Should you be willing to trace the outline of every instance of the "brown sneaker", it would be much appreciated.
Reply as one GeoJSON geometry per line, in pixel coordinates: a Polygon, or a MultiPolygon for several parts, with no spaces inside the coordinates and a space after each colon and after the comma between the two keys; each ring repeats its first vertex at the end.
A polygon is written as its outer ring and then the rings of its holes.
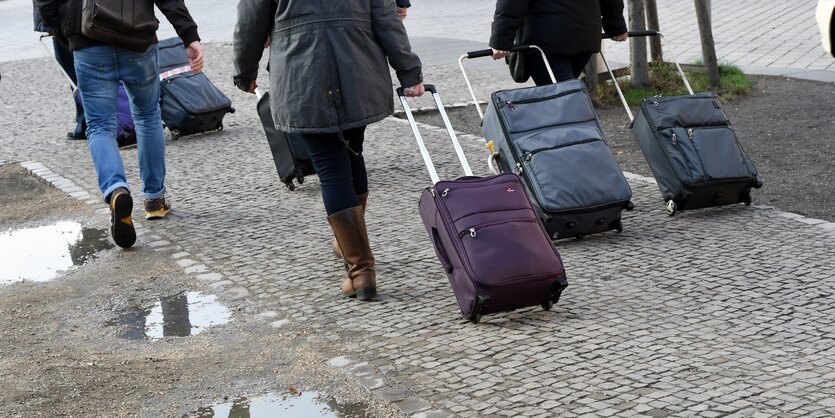
{"type": "Polygon", "coordinates": [[[163,218],[171,211],[171,206],[164,196],[156,199],[144,200],[144,206],[146,214],[146,219],[150,220],[163,218]]]}
{"type": "Polygon", "coordinates": [[[111,234],[114,241],[117,245],[123,248],[129,248],[136,242],[136,235],[134,227],[132,223],[131,215],[133,204],[130,193],[124,188],[117,188],[111,193],[109,203],[111,215],[111,234]]]}

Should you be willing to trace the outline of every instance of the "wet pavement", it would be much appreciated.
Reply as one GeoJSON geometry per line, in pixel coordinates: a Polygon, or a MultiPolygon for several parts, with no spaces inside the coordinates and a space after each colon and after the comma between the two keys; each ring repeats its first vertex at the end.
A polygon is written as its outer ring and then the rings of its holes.
{"type": "Polygon", "coordinates": [[[110,240],[108,231],[84,227],[78,222],[64,221],[45,226],[12,230],[0,233],[0,285],[23,280],[41,282],[56,278],[71,268],[81,266],[95,258],[98,253],[114,247],[110,240]]]}
{"type": "Polygon", "coordinates": [[[227,402],[216,403],[199,409],[183,416],[183,418],[271,418],[282,417],[313,418],[365,418],[369,416],[367,412],[367,405],[359,404],[340,404],[333,399],[315,392],[304,392],[292,394],[278,395],[273,394],[251,397],[240,397],[227,402]]]}
{"type": "Polygon", "coordinates": [[[156,340],[168,337],[186,337],[199,334],[211,327],[226,324],[231,320],[231,311],[217,300],[217,296],[191,291],[147,301],[143,306],[133,306],[118,312],[118,318],[107,322],[106,326],[119,326],[125,329],[121,333],[122,338],[133,340],[140,340],[145,339],[156,340]]]}

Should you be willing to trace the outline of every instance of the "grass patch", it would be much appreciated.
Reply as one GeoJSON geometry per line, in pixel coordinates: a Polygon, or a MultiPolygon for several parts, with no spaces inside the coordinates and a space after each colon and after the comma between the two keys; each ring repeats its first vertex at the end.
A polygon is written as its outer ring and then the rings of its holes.
{"type": "MultiPolygon", "coordinates": [[[[645,88],[633,87],[627,80],[620,83],[627,101],[631,105],[638,105],[643,98],[657,95],[670,96],[687,95],[688,93],[677,71],[673,65],[666,63],[649,63],[650,71],[651,88],[645,88]]],[[[724,100],[731,100],[744,94],[750,90],[753,85],[752,80],[734,65],[722,64],[720,68],[721,87],[715,92],[724,100]]],[[[614,87],[609,81],[598,85],[597,97],[603,105],[620,106],[620,100],[614,87]]],[[[695,93],[708,91],[708,78],[706,73],[685,73],[695,93]]]]}

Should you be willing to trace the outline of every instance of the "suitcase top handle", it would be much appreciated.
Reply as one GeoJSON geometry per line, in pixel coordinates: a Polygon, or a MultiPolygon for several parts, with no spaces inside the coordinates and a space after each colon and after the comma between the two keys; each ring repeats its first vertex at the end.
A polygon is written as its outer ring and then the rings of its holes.
{"type": "MultiPolygon", "coordinates": [[[[667,47],[667,51],[672,59],[690,95],[693,95],[694,93],[688,80],[673,52],[668,42],[662,33],[661,33],[656,30],[651,29],[647,30],[628,31],[628,37],[643,37],[656,36],[660,37],[667,47]]],[[[633,121],[634,117],[624,96],[617,80],[604,55],[601,50],[599,54],[606,67],[609,74],[629,118],[633,121]]],[[[610,39],[613,37],[607,34],[603,34],[603,39],[610,39]]]]}
{"type": "MultiPolygon", "coordinates": [[[[433,185],[439,181],[439,177],[435,169],[430,156],[420,133],[404,92],[404,88],[401,87],[397,89],[397,93],[420,150],[421,154],[432,179],[433,185]]],[[[425,90],[431,93],[451,139],[457,155],[466,176],[474,176],[450,122],[444,107],[434,85],[430,84],[424,84],[425,90]]]]}
{"type": "MultiPolygon", "coordinates": [[[[483,119],[484,115],[471,83],[468,77],[463,63],[465,59],[471,59],[492,56],[492,49],[487,49],[468,52],[459,58],[459,66],[462,72],[465,81],[473,99],[477,110],[481,119],[483,119]]],[[[532,50],[537,50],[541,55],[549,75],[553,83],[557,82],[547,57],[542,49],[534,45],[515,45],[508,51],[513,52],[520,52],[532,50]]]]}

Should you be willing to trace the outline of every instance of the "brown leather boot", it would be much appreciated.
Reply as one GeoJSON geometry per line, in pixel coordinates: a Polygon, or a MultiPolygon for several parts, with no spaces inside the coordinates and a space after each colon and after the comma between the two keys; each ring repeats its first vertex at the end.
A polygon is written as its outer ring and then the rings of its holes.
{"type": "Polygon", "coordinates": [[[344,296],[349,297],[356,296],[357,300],[367,301],[376,299],[376,283],[375,262],[370,248],[363,210],[361,206],[355,206],[335,213],[328,216],[328,220],[344,257],[347,268],[348,277],[342,282],[342,292],[344,296]]]}
{"type": "MultiPolygon", "coordinates": [[[[335,256],[339,259],[344,261],[341,251],[336,239],[332,240],[332,249],[335,256]]],[[[357,196],[364,214],[365,213],[367,206],[368,192],[357,196]]],[[[346,269],[347,271],[347,264],[346,269]]]]}

